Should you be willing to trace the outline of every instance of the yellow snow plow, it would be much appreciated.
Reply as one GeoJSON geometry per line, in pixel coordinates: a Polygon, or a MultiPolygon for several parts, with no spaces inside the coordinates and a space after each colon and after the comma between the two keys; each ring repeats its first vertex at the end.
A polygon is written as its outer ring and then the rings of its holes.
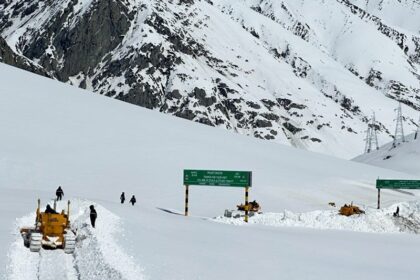
{"type": "Polygon", "coordinates": [[[238,211],[248,211],[246,210],[253,212],[259,212],[261,209],[260,205],[255,200],[251,202],[250,203],[249,201],[247,205],[242,204],[238,205],[237,206],[238,211]]]}
{"type": "Polygon", "coordinates": [[[366,212],[362,210],[357,206],[356,206],[351,203],[350,205],[345,204],[345,205],[340,208],[339,213],[340,215],[349,216],[357,214],[363,214],[366,212]]]}
{"type": "Polygon", "coordinates": [[[53,249],[59,248],[64,249],[64,253],[73,253],[75,248],[76,237],[73,231],[71,231],[69,218],[70,210],[70,200],[68,203],[67,213],[65,213],[63,209],[60,214],[55,211],[56,207],[56,203],[54,201],[54,209],[50,208],[48,204],[46,211],[42,212],[40,210],[40,201],[38,198],[38,206],[36,212],[35,227],[24,227],[19,230],[24,240],[24,245],[29,248],[33,252],[39,252],[42,247],[53,249]]]}

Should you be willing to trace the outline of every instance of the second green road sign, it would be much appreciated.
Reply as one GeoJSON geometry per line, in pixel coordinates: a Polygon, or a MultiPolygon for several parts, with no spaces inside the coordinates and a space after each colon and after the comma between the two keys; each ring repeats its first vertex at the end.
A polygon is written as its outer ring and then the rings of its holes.
{"type": "Polygon", "coordinates": [[[216,186],[239,187],[252,187],[252,173],[248,171],[232,171],[210,170],[184,170],[184,185],[195,185],[216,186]]]}
{"type": "Polygon", "coordinates": [[[420,180],[386,180],[378,179],[376,183],[376,187],[379,189],[420,189],[420,180]]]}

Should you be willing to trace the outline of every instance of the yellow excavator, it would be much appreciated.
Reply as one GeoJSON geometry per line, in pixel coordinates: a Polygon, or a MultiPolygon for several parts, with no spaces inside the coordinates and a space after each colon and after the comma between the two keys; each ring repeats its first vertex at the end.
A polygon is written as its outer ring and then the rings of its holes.
{"type": "Polygon", "coordinates": [[[74,252],[76,243],[76,234],[71,230],[69,218],[70,216],[70,201],[68,201],[67,214],[63,209],[60,214],[56,212],[56,203],[54,200],[54,209],[50,211],[40,212],[40,201],[38,198],[38,206],[36,212],[35,226],[31,227],[24,227],[19,230],[23,238],[25,246],[29,248],[33,252],[39,252],[41,248],[57,249],[58,248],[63,249],[65,253],[70,254],[74,252]]]}

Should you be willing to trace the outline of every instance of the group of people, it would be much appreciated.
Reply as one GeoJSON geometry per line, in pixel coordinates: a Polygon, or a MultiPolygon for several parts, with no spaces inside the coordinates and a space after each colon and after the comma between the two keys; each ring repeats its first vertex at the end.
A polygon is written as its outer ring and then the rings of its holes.
{"type": "MultiPolygon", "coordinates": [[[[121,204],[124,204],[125,200],[126,200],[125,195],[125,194],[123,191],[120,197],[121,204]]],[[[130,203],[134,206],[135,202],[136,204],[136,199],[134,195],[133,194],[129,202],[130,203]]]]}
{"type": "MultiPolygon", "coordinates": [[[[93,205],[90,205],[89,210],[90,208],[90,221],[93,228],[95,228],[95,224],[97,216],[97,213],[93,205]]],[[[58,201],[62,200],[62,198],[64,195],[64,193],[61,187],[60,185],[56,191],[56,200],[58,201]]],[[[46,207],[45,213],[56,214],[58,213],[48,204],[46,207]]]]}
{"type": "MultiPolygon", "coordinates": [[[[96,223],[97,214],[96,210],[93,205],[90,205],[89,210],[90,208],[90,221],[93,228],[95,228],[95,221],[96,223]]],[[[61,186],[60,185],[56,191],[56,200],[58,201],[62,200],[63,196],[64,196],[64,192],[61,186]]],[[[56,214],[58,213],[48,204],[46,207],[45,213],[56,214]]],[[[129,201],[133,206],[136,202],[136,198],[133,194],[131,198],[129,201]]],[[[123,191],[120,197],[121,203],[122,205],[125,201],[125,194],[123,191]]]]}

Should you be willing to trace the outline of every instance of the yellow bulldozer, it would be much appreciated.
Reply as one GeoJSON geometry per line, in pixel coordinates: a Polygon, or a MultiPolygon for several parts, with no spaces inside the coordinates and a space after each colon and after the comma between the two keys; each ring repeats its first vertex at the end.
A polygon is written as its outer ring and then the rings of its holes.
{"type": "Polygon", "coordinates": [[[357,214],[364,214],[365,212],[365,211],[361,209],[357,206],[353,205],[353,203],[352,203],[349,205],[346,204],[340,208],[339,213],[341,215],[347,216],[351,216],[357,214]]]}
{"type": "Polygon", "coordinates": [[[38,206],[36,212],[35,226],[31,227],[24,227],[19,230],[23,238],[25,246],[29,248],[33,252],[39,252],[41,248],[57,249],[56,248],[64,249],[64,252],[70,254],[74,252],[76,243],[76,234],[71,230],[69,218],[70,216],[70,201],[68,201],[67,214],[63,209],[60,214],[56,212],[56,203],[54,200],[54,209],[51,209],[48,204],[46,211],[42,212],[40,210],[40,201],[38,198],[38,206]]]}

